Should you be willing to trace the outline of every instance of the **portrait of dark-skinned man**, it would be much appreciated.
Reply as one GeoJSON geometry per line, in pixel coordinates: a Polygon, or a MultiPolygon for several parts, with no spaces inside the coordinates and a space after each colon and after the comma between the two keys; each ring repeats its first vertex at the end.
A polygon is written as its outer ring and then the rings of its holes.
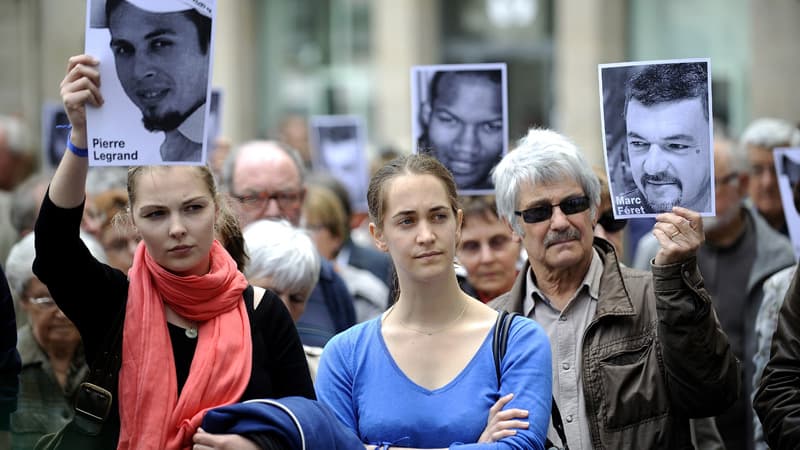
{"type": "Polygon", "coordinates": [[[204,135],[205,104],[208,92],[209,49],[211,37],[211,18],[192,7],[190,2],[167,0],[158,4],[155,11],[143,2],[131,0],[108,0],[104,9],[111,38],[110,45],[114,58],[117,75],[124,91],[141,112],[143,125],[149,131],[163,131],[166,137],[160,148],[163,161],[197,161],[201,160],[204,135]]]}
{"type": "Polygon", "coordinates": [[[636,188],[622,194],[626,205],[640,206],[638,213],[656,213],[671,211],[673,206],[680,206],[702,213],[713,213],[712,163],[710,149],[711,140],[707,65],[703,63],[651,64],[631,77],[626,86],[625,107],[626,143],[631,175],[636,188]]]}
{"type": "Polygon", "coordinates": [[[446,166],[452,174],[459,190],[479,190],[494,189],[489,174],[503,156],[505,140],[502,70],[462,70],[458,71],[436,71],[430,82],[427,100],[421,104],[419,121],[422,127],[422,133],[418,140],[418,152],[431,154],[446,166]]]}

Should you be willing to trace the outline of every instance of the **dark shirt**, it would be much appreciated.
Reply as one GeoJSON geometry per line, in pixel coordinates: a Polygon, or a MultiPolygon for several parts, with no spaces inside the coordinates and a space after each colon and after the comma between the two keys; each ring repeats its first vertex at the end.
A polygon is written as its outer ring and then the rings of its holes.
{"type": "Polygon", "coordinates": [[[9,418],[11,413],[16,410],[19,387],[19,376],[21,369],[21,363],[19,354],[17,350],[17,331],[12,297],[5,274],[0,266],[0,431],[9,431],[9,418]]]}
{"type": "Polygon", "coordinates": [[[320,273],[317,284],[312,291],[303,314],[297,322],[297,329],[303,344],[314,347],[323,347],[331,337],[355,324],[356,319],[353,299],[341,277],[335,272],[332,265],[327,261],[323,259],[321,263],[320,273]]]}
{"type": "Polygon", "coordinates": [[[723,414],[716,417],[717,426],[728,450],[753,449],[752,421],[753,417],[751,399],[752,385],[753,359],[755,351],[754,323],[761,299],[752,298],[748,289],[748,285],[757,249],[755,228],[749,216],[745,213],[746,227],[741,236],[733,243],[726,247],[718,247],[707,241],[698,249],[697,260],[711,298],[722,330],[727,334],[731,349],[742,364],[743,371],[741,393],[735,404],[723,414]]]}
{"type": "MultiPolygon", "coordinates": [[[[34,272],[48,287],[53,298],[60,308],[79,330],[84,344],[87,361],[92,365],[104,341],[110,334],[113,320],[101,320],[115,317],[125,306],[127,299],[128,281],[125,273],[97,261],[90,253],[78,235],[84,205],[69,209],[60,208],[53,204],[48,194],[44,199],[35,229],[36,258],[33,267],[34,272]]],[[[301,396],[314,399],[315,395],[303,349],[292,319],[280,299],[271,291],[266,291],[257,309],[253,308],[253,289],[249,286],[243,295],[250,321],[251,328],[253,363],[249,383],[240,400],[259,398],[278,398],[286,396],[301,396]]],[[[177,375],[185,371],[185,366],[190,366],[196,343],[177,343],[173,347],[177,375]]],[[[112,415],[118,416],[117,408],[112,406],[112,415]]]]}
{"type": "Polygon", "coordinates": [[[31,450],[43,435],[56,432],[73,418],[73,405],[76,392],[88,373],[82,348],[78,346],[70,364],[63,388],[59,383],[48,356],[35,339],[29,323],[20,329],[18,335],[18,348],[22,362],[20,390],[17,411],[11,415],[10,426],[12,437],[12,450],[31,450]]]}

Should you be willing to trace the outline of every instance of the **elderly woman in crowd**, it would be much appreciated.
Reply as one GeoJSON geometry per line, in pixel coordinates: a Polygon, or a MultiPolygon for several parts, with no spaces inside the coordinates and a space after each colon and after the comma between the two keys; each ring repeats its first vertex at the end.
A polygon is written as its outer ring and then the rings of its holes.
{"type": "Polygon", "coordinates": [[[493,196],[460,197],[463,213],[463,221],[460,240],[457,245],[456,254],[458,261],[466,271],[466,278],[459,278],[460,286],[464,291],[485,303],[512,289],[520,263],[521,241],[497,215],[495,202],[493,196]]]}
{"type": "MultiPolygon", "coordinates": [[[[32,265],[35,257],[34,234],[29,233],[11,249],[6,264],[7,278],[18,308],[27,319],[27,324],[18,329],[18,348],[22,362],[18,408],[11,416],[10,423],[12,449],[31,449],[42,435],[57,431],[73,417],[73,397],[88,371],[80,335],[74,325],[62,312],[53,300],[47,287],[32,273],[32,265]]],[[[105,259],[102,249],[94,239],[86,235],[81,236],[94,256],[101,260],[105,259]]]]}
{"type": "MultiPolygon", "coordinates": [[[[305,306],[316,283],[320,272],[320,257],[310,236],[303,230],[293,227],[288,221],[259,220],[247,226],[243,233],[249,261],[244,271],[245,276],[252,285],[272,290],[278,295],[286,306],[295,324],[305,310],[305,306]]],[[[303,345],[312,378],[314,380],[322,348],[303,345]]]]}

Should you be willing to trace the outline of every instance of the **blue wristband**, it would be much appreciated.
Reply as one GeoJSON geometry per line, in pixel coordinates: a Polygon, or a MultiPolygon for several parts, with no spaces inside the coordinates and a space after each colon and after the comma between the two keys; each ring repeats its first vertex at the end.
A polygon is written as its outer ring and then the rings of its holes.
{"type": "Polygon", "coordinates": [[[67,148],[74,154],[79,157],[84,158],[88,158],[88,148],[81,148],[74,145],[71,141],[71,132],[67,139],[67,148]]]}

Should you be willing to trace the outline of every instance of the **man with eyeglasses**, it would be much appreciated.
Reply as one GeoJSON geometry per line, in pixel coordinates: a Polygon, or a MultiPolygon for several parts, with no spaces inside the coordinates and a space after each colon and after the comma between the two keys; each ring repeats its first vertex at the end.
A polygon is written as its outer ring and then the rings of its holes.
{"type": "MultiPolygon", "coordinates": [[[[259,219],[286,220],[296,227],[300,224],[305,193],[305,170],[302,160],[296,151],[276,141],[250,141],[232,150],[227,157],[223,166],[223,185],[231,199],[232,205],[242,228],[259,219]]],[[[296,323],[301,340],[305,346],[323,347],[331,337],[355,324],[356,319],[353,300],[340,276],[335,273],[330,263],[323,260],[318,282],[311,294],[304,313],[296,323]]]]}
{"type": "Polygon", "coordinates": [[[788,236],[788,231],[780,195],[773,154],[774,149],[780,147],[795,147],[800,146],[800,128],[785,120],[773,118],[760,118],[755,120],[746,127],[741,136],[738,151],[747,162],[747,169],[749,176],[747,195],[757,210],[773,228],[788,236]]]}
{"type": "MultiPolygon", "coordinates": [[[[600,183],[578,148],[566,138],[550,130],[531,130],[515,149],[505,156],[493,173],[499,214],[521,239],[529,257],[511,291],[490,303],[494,308],[517,312],[537,321],[548,333],[552,345],[554,421],[562,423],[569,448],[636,448],[659,449],[692,448],[688,418],[712,416],[725,410],[738,396],[740,381],[739,365],[717,321],[694,258],[704,234],[699,214],[681,207],[658,216],[654,231],[661,245],[651,274],[621,266],[610,242],[593,236],[600,199],[600,183]]],[[[547,437],[557,445],[564,446],[551,422],[547,437]]]]}
{"type": "MultiPolygon", "coordinates": [[[[742,391],[738,400],[730,409],[716,418],[717,426],[728,450],[756,448],[756,441],[762,441],[753,425],[754,413],[751,400],[753,389],[752,381],[755,370],[753,360],[757,345],[755,321],[763,298],[763,284],[768,277],[794,263],[795,259],[790,241],[771,227],[768,223],[745,199],[751,180],[746,169],[747,163],[741,155],[735,153],[735,143],[719,136],[715,140],[714,151],[716,216],[702,218],[706,239],[697,252],[697,263],[705,281],[705,287],[710,292],[722,329],[727,335],[733,352],[742,363],[743,371],[742,391]]],[[[650,262],[659,249],[656,237],[646,235],[639,241],[634,266],[643,270],[650,270],[650,262]]]]}

